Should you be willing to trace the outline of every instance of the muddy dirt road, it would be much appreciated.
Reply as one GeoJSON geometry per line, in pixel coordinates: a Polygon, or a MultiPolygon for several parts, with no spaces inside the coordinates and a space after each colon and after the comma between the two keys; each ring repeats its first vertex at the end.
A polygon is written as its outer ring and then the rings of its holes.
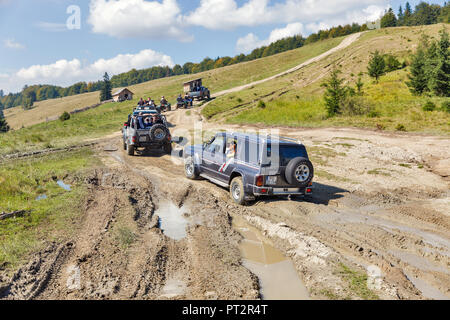
{"type": "MultiPolygon", "coordinates": [[[[182,163],[173,157],[156,152],[130,157],[122,150],[119,135],[96,147],[103,164],[86,181],[91,191],[81,229],[76,238],[64,244],[52,244],[16,273],[11,280],[3,284],[2,297],[8,299],[104,299],[218,299],[250,299],[261,298],[316,299],[374,298],[389,299],[450,299],[450,243],[449,140],[441,137],[374,132],[351,129],[324,129],[304,130],[282,129],[281,134],[299,138],[308,146],[316,171],[313,197],[309,200],[281,198],[261,199],[244,207],[237,206],[229,199],[228,191],[205,181],[191,181],[184,178],[182,163]],[[365,287],[367,270],[372,284],[369,290],[365,287]]],[[[174,135],[188,132],[200,118],[198,108],[189,113],[182,109],[168,114],[174,135]]],[[[212,123],[201,123],[205,131],[215,131],[219,125],[212,123]]],[[[258,128],[242,128],[222,125],[227,130],[246,130],[258,128]]]]}
{"type": "MultiPolygon", "coordinates": [[[[286,299],[450,299],[450,140],[445,137],[339,128],[305,129],[278,128],[280,134],[300,139],[307,147],[316,172],[313,198],[262,198],[243,207],[235,205],[229,198],[228,191],[205,181],[190,181],[184,177],[183,164],[175,157],[156,152],[130,157],[122,150],[120,133],[109,136],[94,146],[102,162],[83,182],[88,185],[90,191],[78,235],[66,243],[52,243],[8,279],[0,277],[0,298],[7,299],[286,299]]],[[[171,125],[172,136],[189,137],[194,129],[212,133],[220,129],[239,131],[254,131],[261,128],[233,126],[203,121],[198,108],[168,112],[167,117],[171,125]]]]}

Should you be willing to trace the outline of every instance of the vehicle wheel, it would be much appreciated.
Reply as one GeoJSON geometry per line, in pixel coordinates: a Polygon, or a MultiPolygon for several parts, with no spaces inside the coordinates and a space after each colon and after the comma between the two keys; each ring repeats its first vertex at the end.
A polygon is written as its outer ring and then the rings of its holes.
{"type": "Polygon", "coordinates": [[[245,195],[243,182],[242,177],[235,177],[232,181],[230,187],[230,193],[231,197],[236,203],[241,205],[245,204],[245,195]]]}
{"type": "Polygon", "coordinates": [[[123,149],[126,150],[127,150],[127,145],[125,139],[123,142],[123,149]]]}
{"type": "Polygon", "coordinates": [[[308,159],[302,157],[298,157],[291,160],[288,164],[285,171],[285,177],[289,184],[294,185],[301,187],[305,187],[309,185],[313,178],[314,174],[314,170],[312,164],[308,159]]]}
{"type": "Polygon", "coordinates": [[[185,174],[187,178],[193,180],[198,179],[199,175],[198,171],[195,165],[194,161],[192,157],[188,157],[185,161],[185,174]]]}
{"type": "Polygon", "coordinates": [[[136,146],[127,144],[126,146],[127,150],[127,154],[131,156],[134,156],[135,152],[135,147],[136,146]]]}
{"type": "Polygon", "coordinates": [[[149,133],[151,139],[154,141],[160,142],[165,140],[166,139],[168,135],[168,131],[166,127],[162,124],[156,124],[152,126],[149,133]]]}
{"type": "Polygon", "coordinates": [[[163,149],[165,153],[170,155],[172,152],[172,144],[170,143],[168,143],[164,145],[163,148],[163,149]]]}

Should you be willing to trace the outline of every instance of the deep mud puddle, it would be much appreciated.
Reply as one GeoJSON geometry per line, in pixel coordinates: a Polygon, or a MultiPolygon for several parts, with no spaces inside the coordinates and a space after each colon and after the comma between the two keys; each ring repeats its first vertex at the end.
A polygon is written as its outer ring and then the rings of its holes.
{"type": "Polygon", "coordinates": [[[243,257],[243,265],[252,272],[259,278],[260,286],[260,292],[263,299],[268,300],[302,300],[309,299],[309,295],[305,286],[299,277],[292,261],[288,258],[284,256],[282,252],[275,248],[267,238],[257,229],[248,224],[245,220],[239,217],[233,217],[233,226],[244,238],[240,245],[240,249],[243,257]]]}
{"type": "Polygon", "coordinates": [[[187,233],[186,228],[188,224],[188,220],[183,216],[188,210],[183,207],[180,208],[173,203],[168,201],[161,203],[155,213],[159,218],[159,226],[165,235],[175,240],[180,240],[186,237],[187,233]]]}

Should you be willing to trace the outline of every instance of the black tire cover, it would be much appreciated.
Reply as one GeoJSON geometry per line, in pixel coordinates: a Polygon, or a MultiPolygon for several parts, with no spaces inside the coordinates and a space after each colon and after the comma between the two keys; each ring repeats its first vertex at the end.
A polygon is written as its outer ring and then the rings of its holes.
{"type": "Polygon", "coordinates": [[[168,136],[168,130],[164,125],[160,124],[156,124],[152,126],[149,133],[151,140],[156,141],[161,141],[165,140],[168,136]],[[159,133],[161,129],[164,133],[165,134],[160,137],[157,137],[156,134],[158,131],[159,133]]]}
{"type": "Polygon", "coordinates": [[[307,159],[303,157],[299,157],[292,159],[288,164],[285,170],[285,176],[286,180],[289,184],[294,185],[301,187],[306,187],[312,181],[314,174],[314,170],[311,162],[307,159]],[[297,169],[300,165],[306,165],[309,169],[309,174],[308,178],[304,181],[302,182],[297,180],[295,174],[295,173],[297,169]]]}

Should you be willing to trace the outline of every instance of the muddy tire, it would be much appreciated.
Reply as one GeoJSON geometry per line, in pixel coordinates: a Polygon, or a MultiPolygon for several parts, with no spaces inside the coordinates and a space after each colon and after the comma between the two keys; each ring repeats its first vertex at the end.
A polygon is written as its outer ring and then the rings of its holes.
{"type": "Polygon", "coordinates": [[[127,154],[131,156],[134,156],[135,152],[135,147],[136,146],[132,145],[127,144],[126,146],[127,154]]]}
{"type": "Polygon", "coordinates": [[[308,159],[302,157],[298,157],[291,160],[288,164],[285,171],[285,177],[288,183],[300,187],[307,187],[312,180],[314,175],[314,170],[312,164],[308,159]]]}
{"type": "Polygon", "coordinates": [[[194,159],[192,157],[188,157],[185,161],[185,174],[188,179],[195,180],[199,178],[199,175],[198,170],[195,165],[194,159]]]}
{"type": "Polygon", "coordinates": [[[233,179],[230,185],[230,195],[234,202],[240,205],[246,204],[245,203],[245,197],[244,186],[243,182],[242,177],[238,176],[233,179]]]}
{"type": "Polygon", "coordinates": [[[161,142],[165,140],[168,136],[168,134],[169,134],[167,129],[164,125],[160,124],[157,124],[153,125],[149,132],[150,138],[150,139],[154,141],[161,142]]]}

